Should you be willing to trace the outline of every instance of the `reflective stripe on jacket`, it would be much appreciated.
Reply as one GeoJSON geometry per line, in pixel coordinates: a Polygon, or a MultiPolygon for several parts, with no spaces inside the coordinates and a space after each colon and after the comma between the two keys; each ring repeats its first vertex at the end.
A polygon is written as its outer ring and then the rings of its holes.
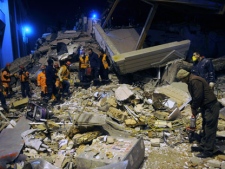
{"type": "Polygon", "coordinates": [[[42,87],[41,88],[41,91],[45,93],[47,93],[46,77],[46,74],[43,72],[42,72],[38,74],[37,78],[37,82],[38,86],[42,87]]]}
{"type": "Polygon", "coordinates": [[[88,56],[82,57],[84,56],[80,56],[79,59],[80,63],[80,67],[81,69],[85,69],[85,68],[89,67],[89,57],[88,56]]]}
{"type": "Polygon", "coordinates": [[[10,77],[10,73],[5,70],[5,71],[2,72],[1,76],[1,80],[3,83],[6,82],[10,82],[11,81],[10,77]]]}
{"type": "Polygon", "coordinates": [[[108,69],[109,66],[106,58],[108,56],[105,54],[103,54],[102,61],[103,65],[105,69],[108,69]]]}
{"type": "Polygon", "coordinates": [[[21,71],[19,74],[20,81],[23,82],[30,80],[29,79],[29,72],[21,71]]]}
{"type": "Polygon", "coordinates": [[[70,72],[65,65],[62,65],[60,68],[59,73],[58,71],[58,76],[60,80],[68,80],[69,78],[70,72]]]}

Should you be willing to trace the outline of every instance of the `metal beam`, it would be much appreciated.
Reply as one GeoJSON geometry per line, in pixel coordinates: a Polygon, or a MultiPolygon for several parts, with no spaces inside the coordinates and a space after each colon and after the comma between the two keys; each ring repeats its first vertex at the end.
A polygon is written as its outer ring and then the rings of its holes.
{"type": "Polygon", "coordinates": [[[116,0],[113,5],[108,15],[107,16],[107,17],[104,22],[102,26],[102,29],[104,29],[104,28],[111,16],[114,11],[120,0],[116,0]]]}
{"type": "Polygon", "coordinates": [[[137,44],[136,46],[136,50],[141,49],[145,40],[146,36],[147,36],[147,32],[148,32],[154,17],[158,6],[158,4],[151,4],[152,6],[146,21],[144,26],[142,30],[142,32],[139,39],[137,44]]]}

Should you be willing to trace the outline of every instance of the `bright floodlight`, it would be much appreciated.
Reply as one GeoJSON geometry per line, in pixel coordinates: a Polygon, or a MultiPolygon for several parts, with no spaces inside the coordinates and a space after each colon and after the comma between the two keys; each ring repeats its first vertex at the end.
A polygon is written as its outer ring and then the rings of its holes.
{"type": "Polygon", "coordinates": [[[31,31],[31,27],[27,26],[25,26],[22,28],[23,34],[29,34],[33,31],[31,31]]]}
{"type": "Polygon", "coordinates": [[[96,14],[93,14],[92,18],[95,19],[96,19],[96,14]]]}

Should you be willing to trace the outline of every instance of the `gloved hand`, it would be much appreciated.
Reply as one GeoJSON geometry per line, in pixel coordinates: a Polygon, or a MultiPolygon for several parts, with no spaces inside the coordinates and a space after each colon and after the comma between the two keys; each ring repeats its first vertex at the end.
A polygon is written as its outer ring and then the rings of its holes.
{"type": "Polygon", "coordinates": [[[198,113],[199,112],[195,109],[191,108],[192,114],[195,118],[196,117],[198,113]]]}
{"type": "Polygon", "coordinates": [[[213,89],[215,85],[215,83],[214,82],[210,82],[209,85],[211,89],[213,89]]]}
{"type": "Polygon", "coordinates": [[[63,82],[62,78],[61,80],[60,78],[60,82],[63,82]]]}

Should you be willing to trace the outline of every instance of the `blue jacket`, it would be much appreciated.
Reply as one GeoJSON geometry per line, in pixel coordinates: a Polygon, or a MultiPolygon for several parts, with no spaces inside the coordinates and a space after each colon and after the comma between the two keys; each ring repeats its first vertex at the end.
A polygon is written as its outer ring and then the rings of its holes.
{"type": "Polygon", "coordinates": [[[100,69],[101,60],[100,59],[98,55],[94,52],[92,52],[89,56],[90,64],[92,68],[99,68],[100,69]]]}
{"type": "Polygon", "coordinates": [[[56,71],[53,67],[52,65],[48,65],[46,68],[45,73],[46,71],[46,82],[47,86],[49,84],[55,84],[57,76],[56,75],[56,71]]]}
{"type": "Polygon", "coordinates": [[[191,71],[192,74],[199,76],[205,79],[208,83],[213,82],[215,83],[215,71],[211,60],[204,58],[200,61],[195,63],[194,63],[192,68],[191,71]]]}

